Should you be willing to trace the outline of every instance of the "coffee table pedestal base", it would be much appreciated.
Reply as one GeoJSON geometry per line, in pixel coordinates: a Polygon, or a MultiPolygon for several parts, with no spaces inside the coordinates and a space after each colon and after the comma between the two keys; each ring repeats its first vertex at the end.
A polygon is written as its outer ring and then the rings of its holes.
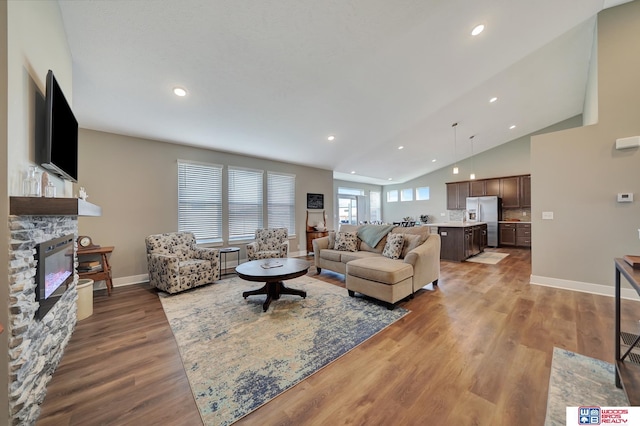
{"type": "Polygon", "coordinates": [[[242,292],[245,299],[249,296],[254,295],[266,295],[267,297],[263,305],[263,312],[267,311],[272,300],[278,300],[281,294],[297,295],[306,298],[306,291],[294,289],[286,287],[282,281],[278,281],[274,282],[268,282],[260,289],[242,292]]]}

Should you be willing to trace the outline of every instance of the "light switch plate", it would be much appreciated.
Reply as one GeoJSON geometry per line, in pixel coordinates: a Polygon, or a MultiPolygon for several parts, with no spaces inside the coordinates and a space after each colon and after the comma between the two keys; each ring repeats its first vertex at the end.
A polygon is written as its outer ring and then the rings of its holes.
{"type": "Polygon", "coordinates": [[[542,212],[542,219],[547,220],[551,220],[555,217],[554,216],[553,212],[542,212]]]}

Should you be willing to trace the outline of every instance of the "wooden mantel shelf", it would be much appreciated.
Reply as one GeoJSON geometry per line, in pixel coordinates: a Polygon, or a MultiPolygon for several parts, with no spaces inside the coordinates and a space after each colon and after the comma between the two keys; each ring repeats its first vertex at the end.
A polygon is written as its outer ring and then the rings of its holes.
{"type": "Polygon", "coordinates": [[[78,198],[58,198],[36,197],[26,197],[10,196],[10,215],[56,216],[102,216],[102,211],[101,207],[78,198]]]}

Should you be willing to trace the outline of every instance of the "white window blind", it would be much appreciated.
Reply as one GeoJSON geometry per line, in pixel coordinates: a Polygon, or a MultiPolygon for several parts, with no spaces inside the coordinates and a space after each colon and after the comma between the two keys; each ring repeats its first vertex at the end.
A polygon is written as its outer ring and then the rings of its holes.
{"type": "Polygon", "coordinates": [[[271,172],[267,172],[267,219],[269,228],[287,228],[289,237],[295,235],[295,175],[290,175],[271,172]]]}
{"type": "Polygon", "coordinates": [[[222,242],[222,166],[209,164],[190,162],[178,160],[178,230],[182,232],[194,232],[198,243],[215,242],[222,242]]]}
{"type": "Polygon", "coordinates": [[[228,167],[228,172],[229,236],[229,240],[254,239],[256,229],[263,228],[263,171],[228,167]]]}

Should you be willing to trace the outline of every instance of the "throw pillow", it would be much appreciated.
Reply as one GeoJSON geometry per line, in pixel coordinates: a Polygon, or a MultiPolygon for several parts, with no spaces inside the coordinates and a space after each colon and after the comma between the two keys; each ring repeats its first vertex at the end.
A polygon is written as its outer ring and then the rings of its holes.
{"type": "Polygon", "coordinates": [[[390,233],[387,237],[387,241],[383,250],[382,255],[389,258],[394,259],[398,259],[402,253],[403,246],[404,240],[403,234],[396,234],[390,233]]]}
{"type": "Polygon", "coordinates": [[[349,251],[353,252],[357,251],[357,240],[358,240],[356,232],[338,232],[336,235],[335,245],[334,249],[341,251],[349,251]]]}
{"type": "Polygon", "coordinates": [[[426,240],[423,235],[413,234],[402,234],[404,239],[403,249],[400,258],[404,259],[410,251],[423,244],[426,240]]]}

